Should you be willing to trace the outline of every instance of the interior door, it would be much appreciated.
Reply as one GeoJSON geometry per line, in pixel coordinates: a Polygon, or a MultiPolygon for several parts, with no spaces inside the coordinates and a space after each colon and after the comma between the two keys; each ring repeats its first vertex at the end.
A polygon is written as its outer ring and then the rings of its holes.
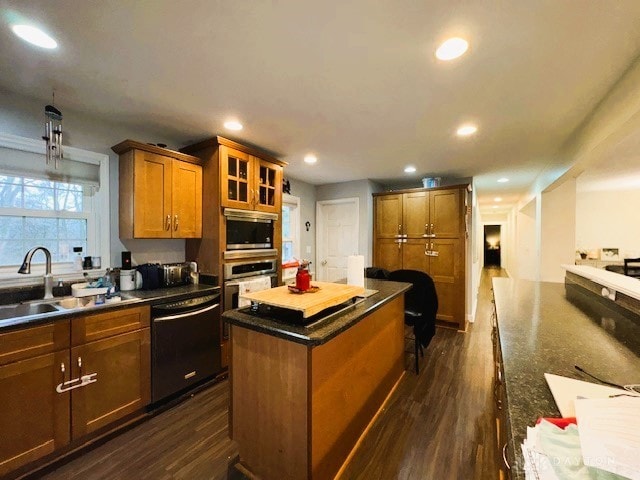
{"type": "Polygon", "coordinates": [[[358,253],[359,225],[359,198],[347,198],[343,199],[317,202],[317,220],[318,224],[317,237],[318,254],[317,259],[319,263],[316,269],[316,276],[319,281],[332,282],[347,278],[347,257],[358,253]]]}

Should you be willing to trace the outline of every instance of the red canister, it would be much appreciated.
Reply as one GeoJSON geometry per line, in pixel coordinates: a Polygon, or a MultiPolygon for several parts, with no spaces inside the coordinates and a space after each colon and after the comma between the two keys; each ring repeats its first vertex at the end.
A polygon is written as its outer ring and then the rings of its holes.
{"type": "Polygon", "coordinates": [[[296,276],[296,288],[301,291],[309,290],[310,286],[310,275],[307,268],[307,264],[303,264],[298,268],[296,276]]]}

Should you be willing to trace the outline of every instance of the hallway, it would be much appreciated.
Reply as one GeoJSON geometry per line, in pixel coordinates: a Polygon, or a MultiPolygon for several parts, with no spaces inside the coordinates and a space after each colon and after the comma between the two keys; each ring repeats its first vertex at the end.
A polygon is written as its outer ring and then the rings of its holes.
{"type": "MultiPolygon", "coordinates": [[[[505,271],[495,267],[485,269],[482,273],[475,324],[470,324],[466,335],[454,330],[439,328],[421,361],[420,375],[416,377],[411,359],[406,360],[410,368],[388,404],[368,433],[345,470],[341,479],[398,480],[494,480],[497,476],[493,389],[493,362],[491,336],[491,277],[506,276],[505,271]]],[[[227,437],[228,380],[220,383],[85,454],[44,477],[49,480],[138,479],[172,479],[199,480],[226,479],[228,462],[237,454],[237,445],[227,437]]]]}

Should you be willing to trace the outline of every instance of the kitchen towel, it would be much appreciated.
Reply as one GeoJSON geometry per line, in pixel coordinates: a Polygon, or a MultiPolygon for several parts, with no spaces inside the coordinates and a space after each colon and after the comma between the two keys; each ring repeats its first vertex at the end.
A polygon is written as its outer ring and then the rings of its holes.
{"type": "Polygon", "coordinates": [[[238,308],[250,305],[252,301],[242,298],[244,294],[265,290],[271,288],[271,277],[267,276],[265,276],[245,281],[241,281],[238,283],[239,291],[238,308]]]}
{"type": "Polygon", "coordinates": [[[347,263],[347,284],[351,285],[364,287],[364,257],[360,255],[354,255],[348,256],[347,263]]]}

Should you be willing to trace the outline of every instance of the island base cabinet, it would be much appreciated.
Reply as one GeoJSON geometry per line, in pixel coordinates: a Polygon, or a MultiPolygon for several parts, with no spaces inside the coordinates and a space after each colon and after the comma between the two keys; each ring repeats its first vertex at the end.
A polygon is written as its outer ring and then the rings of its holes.
{"type": "Polygon", "coordinates": [[[149,327],[132,332],[89,343],[72,349],[71,356],[75,377],[81,378],[85,376],[96,381],[72,391],[72,432],[74,440],[91,433],[143,408],[150,402],[150,334],[149,327]]]}
{"type": "Polygon", "coordinates": [[[329,480],[336,476],[360,437],[384,403],[404,372],[404,296],[399,296],[368,315],[357,323],[321,345],[305,345],[235,325],[231,325],[231,412],[230,417],[232,438],[238,443],[241,463],[253,474],[264,480],[297,479],[329,480]]]}
{"type": "Polygon", "coordinates": [[[69,358],[69,351],[65,350],[23,360],[0,366],[0,477],[26,464],[51,453],[69,443],[70,439],[69,416],[69,393],[57,393],[56,386],[70,379],[69,358]]]}

